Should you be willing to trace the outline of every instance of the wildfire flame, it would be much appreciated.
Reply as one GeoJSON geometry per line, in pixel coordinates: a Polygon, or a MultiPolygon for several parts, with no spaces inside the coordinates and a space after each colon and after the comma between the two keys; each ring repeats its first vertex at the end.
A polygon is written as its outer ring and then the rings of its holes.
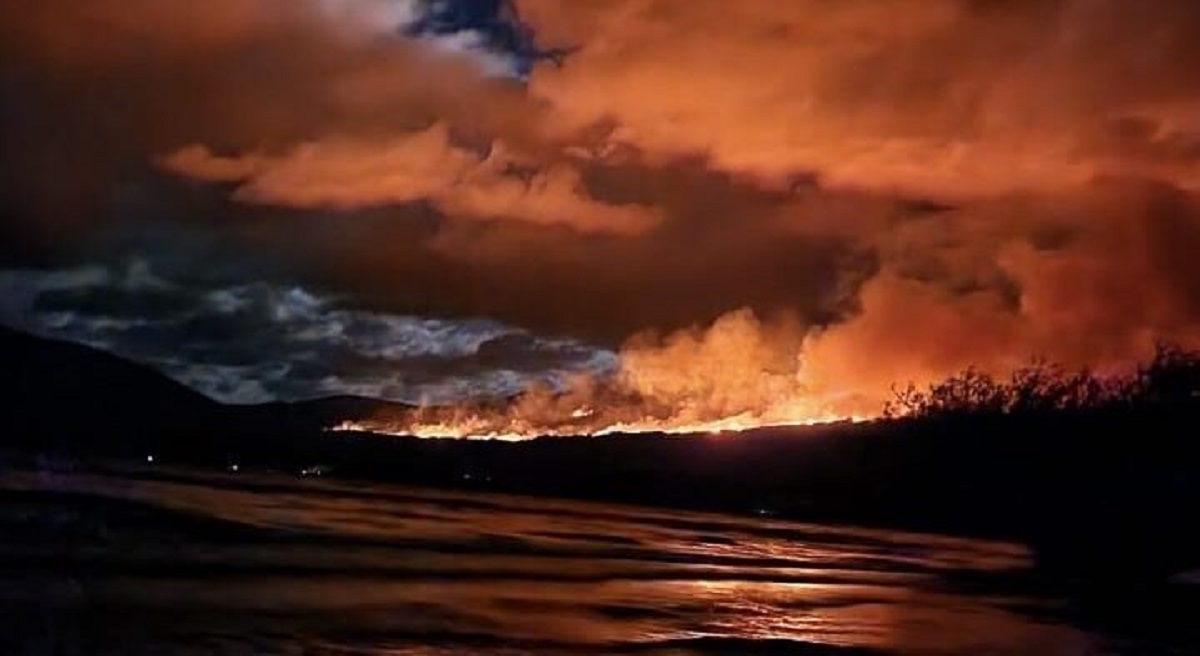
{"type": "Polygon", "coordinates": [[[649,419],[640,421],[615,423],[596,428],[571,429],[518,422],[506,423],[487,417],[476,416],[466,418],[459,422],[452,421],[427,423],[418,421],[408,424],[373,420],[341,422],[330,430],[337,432],[367,432],[389,435],[399,435],[431,439],[487,439],[505,441],[520,441],[546,436],[600,436],[616,434],[655,433],[674,434],[713,434],[739,432],[758,428],[811,425],[849,421],[860,421],[867,418],[836,416],[773,420],[750,416],[740,416],[695,423],[679,423],[668,420],[649,419]]]}
{"type": "Polygon", "coordinates": [[[532,389],[511,402],[453,407],[427,407],[392,416],[345,422],[332,429],[433,438],[462,438],[516,440],[545,436],[595,436],[618,433],[708,433],[740,431],[765,427],[806,425],[871,418],[861,400],[830,393],[804,368],[803,347],[805,331],[792,320],[766,324],[746,309],[722,316],[707,330],[692,328],[661,337],[651,333],[636,335],[621,348],[618,371],[603,379],[585,376],[570,382],[565,390],[532,389]]]}

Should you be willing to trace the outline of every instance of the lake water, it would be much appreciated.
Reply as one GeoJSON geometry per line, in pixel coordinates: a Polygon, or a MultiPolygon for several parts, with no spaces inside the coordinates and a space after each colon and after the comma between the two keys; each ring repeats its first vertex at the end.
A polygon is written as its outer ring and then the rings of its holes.
{"type": "MultiPolygon", "coordinates": [[[[0,472],[0,653],[159,654],[697,654],[730,653],[1075,654],[1188,652],[1187,627],[1119,621],[1122,611],[1101,612],[1034,572],[1026,548],[1012,544],[599,504],[346,483],[284,475],[147,470],[138,472],[0,472]]],[[[1132,600],[1140,608],[1158,601],[1132,600]]]]}

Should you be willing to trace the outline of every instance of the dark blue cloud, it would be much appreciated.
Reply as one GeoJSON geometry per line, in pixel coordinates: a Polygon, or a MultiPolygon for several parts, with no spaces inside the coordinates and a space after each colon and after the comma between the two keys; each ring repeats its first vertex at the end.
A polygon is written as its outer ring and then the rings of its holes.
{"type": "Polygon", "coordinates": [[[512,395],[534,384],[560,385],[564,378],[579,372],[599,373],[613,369],[615,355],[573,340],[544,338],[485,318],[448,320],[362,310],[298,286],[263,281],[217,286],[163,279],[140,259],[117,267],[87,267],[54,272],[0,271],[0,321],[40,334],[86,343],[147,364],[213,397],[228,402],[257,402],[352,394],[411,403],[440,403],[512,395]]]}

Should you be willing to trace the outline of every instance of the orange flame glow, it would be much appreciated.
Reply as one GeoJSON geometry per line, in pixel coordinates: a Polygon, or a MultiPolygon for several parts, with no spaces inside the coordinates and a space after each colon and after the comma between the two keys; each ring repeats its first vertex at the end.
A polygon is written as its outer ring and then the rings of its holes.
{"type": "Polygon", "coordinates": [[[380,417],[338,425],[334,430],[371,432],[434,438],[469,438],[515,440],[551,435],[602,435],[618,433],[706,433],[740,431],[759,427],[803,425],[870,418],[879,405],[830,393],[809,376],[803,364],[804,329],[792,320],[766,324],[746,309],[722,316],[707,330],[692,328],[661,337],[650,333],[633,336],[620,351],[620,367],[611,379],[578,378],[563,391],[532,389],[510,403],[420,408],[402,416],[380,417]]]}

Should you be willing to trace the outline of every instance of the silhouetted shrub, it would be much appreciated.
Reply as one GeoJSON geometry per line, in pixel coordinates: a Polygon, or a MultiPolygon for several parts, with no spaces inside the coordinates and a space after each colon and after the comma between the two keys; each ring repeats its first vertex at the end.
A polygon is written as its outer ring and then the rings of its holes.
{"type": "Polygon", "coordinates": [[[999,380],[983,372],[971,368],[922,390],[912,384],[893,390],[894,398],[885,405],[884,414],[888,417],[920,417],[1024,415],[1063,411],[1079,411],[1121,407],[1134,409],[1200,403],[1200,352],[1189,351],[1173,345],[1159,344],[1151,360],[1137,367],[1134,373],[1124,376],[1099,376],[1089,370],[1070,371],[1058,365],[1039,360],[1015,371],[1005,380],[999,380]]]}
{"type": "Polygon", "coordinates": [[[1177,346],[1168,344],[1159,344],[1151,361],[1139,367],[1135,378],[1131,384],[1131,396],[1134,401],[1145,403],[1190,403],[1200,399],[1200,353],[1185,350],[1177,346]]]}

